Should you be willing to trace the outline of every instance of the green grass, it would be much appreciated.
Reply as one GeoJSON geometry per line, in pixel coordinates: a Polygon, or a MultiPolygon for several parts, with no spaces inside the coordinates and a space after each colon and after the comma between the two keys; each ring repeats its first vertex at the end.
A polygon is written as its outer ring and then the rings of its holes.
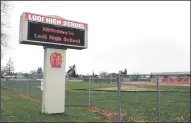
{"type": "MultiPolygon", "coordinates": [[[[68,89],[88,89],[89,87],[89,82],[69,82],[71,83],[67,83],[66,86],[68,89]]],[[[112,84],[100,83],[90,83],[91,88],[99,88],[112,87],[116,87],[116,84],[112,84]]]]}
{"type": "MultiPolygon", "coordinates": [[[[190,87],[167,86],[160,86],[161,91],[162,90],[177,90],[181,92],[162,92],[160,93],[161,115],[161,121],[166,122],[170,122],[187,121],[189,120],[190,110],[190,87]]],[[[122,92],[121,95],[122,112],[127,114],[127,120],[134,119],[138,121],[156,121],[157,119],[157,111],[156,107],[157,105],[156,101],[157,93],[153,92],[122,92]]],[[[90,83],[86,82],[72,82],[66,84],[66,105],[88,105],[88,91],[77,91],[71,89],[88,89],[90,83]]],[[[112,110],[116,112],[117,112],[117,93],[115,92],[96,92],[92,91],[91,94],[91,105],[93,106],[97,106],[103,108],[112,110]]],[[[28,90],[29,90],[28,94],[31,95],[35,92],[35,97],[41,99],[41,92],[39,88],[33,88],[33,86],[28,86],[28,90]]],[[[91,83],[91,88],[97,88],[116,87],[116,85],[114,84],[105,84],[91,83]]],[[[136,85],[137,87],[142,88],[149,88],[156,89],[156,86],[144,85],[136,85]]],[[[9,87],[14,88],[25,88],[26,90],[26,85],[22,86],[23,85],[14,85],[14,84],[9,86],[9,87]]],[[[133,85],[129,85],[127,86],[131,86],[133,85]]]]}
{"type": "Polygon", "coordinates": [[[1,105],[2,110],[2,114],[3,122],[45,122],[83,122],[98,121],[103,122],[104,120],[104,118],[103,117],[91,112],[86,111],[88,110],[77,109],[70,107],[66,107],[66,110],[64,114],[56,115],[50,115],[42,114],[41,111],[41,104],[33,102],[29,100],[27,100],[13,93],[6,90],[2,90],[2,107],[1,105]]]}
{"type": "MultiPolygon", "coordinates": [[[[160,89],[163,90],[175,91],[175,90],[180,92],[162,92],[160,93],[161,115],[161,121],[166,122],[184,121],[188,121],[189,120],[190,104],[190,87],[168,86],[160,86],[160,89]]],[[[135,119],[138,121],[157,121],[157,110],[156,108],[157,104],[156,102],[157,98],[157,93],[153,92],[122,92],[121,94],[122,112],[127,114],[128,118],[126,120],[135,119]]],[[[117,93],[113,92],[92,92],[91,95],[91,102],[92,106],[96,106],[104,108],[113,110],[113,111],[117,112],[117,93]]],[[[66,104],[77,105],[88,105],[88,92],[86,91],[71,91],[66,93],[66,104]],[[77,102],[76,104],[76,100],[78,100],[77,102]]],[[[88,83],[68,83],[67,87],[71,89],[76,88],[88,88],[88,83]]],[[[97,88],[116,87],[116,85],[106,84],[101,84],[99,85],[94,83],[90,83],[92,88],[97,88]]],[[[156,89],[156,86],[144,85],[134,85],[132,86],[136,86],[139,88],[145,88],[156,89]]],[[[133,85],[128,85],[131,86],[133,85]]]]}
{"type": "MultiPolygon", "coordinates": [[[[128,118],[127,120],[132,117],[139,121],[156,121],[157,117],[156,106],[156,93],[150,92],[132,92],[130,93],[121,93],[122,112],[127,114],[128,118]]],[[[172,121],[178,121],[177,117],[183,117],[184,121],[188,121],[189,117],[189,111],[190,97],[189,99],[190,94],[188,93],[161,93],[161,121],[169,122],[172,121]]],[[[93,92],[91,95],[91,105],[113,110],[113,111],[117,112],[117,93],[111,92],[93,92]]],[[[77,105],[87,105],[88,103],[88,93],[83,91],[74,91],[72,92],[68,92],[66,98],[66,104],[77,105]]]]}

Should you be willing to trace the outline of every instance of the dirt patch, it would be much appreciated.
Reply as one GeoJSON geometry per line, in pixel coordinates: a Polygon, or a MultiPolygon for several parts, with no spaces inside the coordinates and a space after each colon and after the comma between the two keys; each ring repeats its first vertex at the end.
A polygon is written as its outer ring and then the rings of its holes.
{"type": "MultiPolygon", "coordinates": [[[[73,106],[73,108],[84,109],[85,109],[91,112],[95,112],[105,117],[106,121],[105,119],[105,122],[115,122],[117,118],[117,113],[114,113],[113,111],[105,109],[102,109],[98,107],[89,107],[77,106],[73,106]]],[[[125,119],[127,115],[126,114],[122,114],[122,119],[125,119]]]]}
{"type": "Polygon", "coordinates": [[[41,100],[37,99],[35,99],[35,98],[31,96],[27,96],[18,92],[17,92],[13,90],[11,90],[4,88],[5,89],[12,92],[17,94],[17,95],[22,97],[26,99],[28,99],[35,102],[40,103],[41,103],[41,100]]]}
{"type": "MultiPolygon", "coordinates": [[[[146,88],[140,87],[136,87],[138,86],[132,85],[130,86],[126,84],[126,86],[124,83],[124,86],[121,86],[121,91],[126,91],[135,90],[139,91],[137,90],[146,90],[144,91],[149,90],[153,91],[152,90],[154,91],[154,89],[150,88],[148,88],[144,87],[146,88]]],[[[118,90],[117,87],[110,87],[106,88],[102,88],[92,89],[93,90],[101,90],[108,91],[113,90],[117,91],[118,90]]]]}
{"type": "MultiPolygon", "coordinates": [[[[190,83],[186,83],[174,82],[160,82],[160,86],[190,86],[190,83]]],[[[145,81],[137,81],[135,82],[122,82],[122,84],[126,84],[139,85],[155,85],[156,87],[157,83],[153,82],[145,81]]]]}
{"type": "MultiPolygon", "coordinates": [[[[105,122],[112,122],[116,121],[117,117],[117,114],[114,112],[110,110],[106,109],[102,109],[98,107],[94,107],[82,106],[71,106],[71,107],[80,109],[84,109],[89,111],[91,112],[95,112],[103,116],[104,116],[105,120],[105,122]]],[[[9,91],[13,92],[22,97],[29,100],[39,103],[41,103],[41,100],[35,98],[31,96],[27,96],[22,94],[15,91],[4,88],[5,89],[9,91]]],[[[122,114],[122,119],[125,119],[127,115],[126,114],[122,114]]]]}

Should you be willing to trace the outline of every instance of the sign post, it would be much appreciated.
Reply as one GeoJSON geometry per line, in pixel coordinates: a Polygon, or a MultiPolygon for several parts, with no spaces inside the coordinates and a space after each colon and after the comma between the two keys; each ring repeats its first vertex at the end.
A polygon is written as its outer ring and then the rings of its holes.
{"type": "Polygon", "coordinates": [[[87,48],[87,43],[88,25],[84,23],[68,20],[58,16],[47,16],[26,12],[21,15],[20,22],[20,33],[19,38],[21,44],[26,44],[44,46],[44,67],[43,80],[42,109],[42,113],[51,114],[57,113],[61,113],[65,112],[65,96],[66,66],[66,49],[77,49],[81,50],[87,48]]]}
{"type": "Polygon", "coordinates": [[[44,80],[43,87],[43,91],[42,108],[42,112],[45,113],[49,114],[56,113],[63,113],[65,109],[65,77],[66,59],[66,50],[60,49],[45,48],[44,51],[44,69],[43,82],[44,80]],[[59,60],[57,60],[59,56],[60,55],[63,57],[59,59],[61,60],[62,58],[62,62],[59,62],[59,60]]]}

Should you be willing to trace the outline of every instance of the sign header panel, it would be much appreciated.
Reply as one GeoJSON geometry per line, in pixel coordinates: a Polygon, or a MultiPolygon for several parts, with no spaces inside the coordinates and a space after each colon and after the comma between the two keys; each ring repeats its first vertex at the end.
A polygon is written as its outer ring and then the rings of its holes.
{"type": "Polygon", "coordinates": [[[46,46],[50,46],[54,48],[61,47],[65,48],[80,49],[86,49],[87,47],[87,41],[88,25],[84,23],[76,22],[67,20],[63,20],[46,16],[28,13],[24,13],[21,17],[20,26],[20,43],[27,44],[37,45],[46,46]]]}
{"type": "Polygon", "coordinates": [[[28,13],[24,13],[24,16],[26,21],[29,20],[39,22],[46,23],[50,24],[63,26],[68,27],[75,28],[79,29],[88,30],[88,25],[84,23],[78,22],[67,20],[60,19],[54,18],[47,16],[40,15],[36,14],[28,13]]]}

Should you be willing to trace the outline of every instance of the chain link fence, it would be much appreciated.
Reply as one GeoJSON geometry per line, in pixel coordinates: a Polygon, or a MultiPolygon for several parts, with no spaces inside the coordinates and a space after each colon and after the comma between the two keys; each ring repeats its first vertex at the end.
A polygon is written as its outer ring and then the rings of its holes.
{"type": "MultiPolygon", "coordinates": [[[[159,121],[164,122],[190,122],[190,74],[175,74],[171,75],[153,74],[132,75],[128,75],[112,75],[101,78],[93,76],[89,76],[85,77],[81,80],[75,81],[76,80],[69,81],[67,78],[66,87],[66,106],[70,105],[75,106],[83,106],[98,107],[104,110],[109,110],[115,112],[117,116],[117,121],[144,122],[155,122],[159,121]]],[[[1,81],[2,87],[24,95],[32,97],[40,100],[42,99],[41,80],[35,79],[2,79],[1,81]]]]}
{"type": "Polygon", "coordinates": [[[20,94],[28,96],[41,100],[42,95],[41,86],[41,80],[39,79],[27,79],[29,78],[21,79],[16,79],[12,78],[8,79],[8,78],[3,79],[5,78],[1,79],[1,83],[2,87],[20,94]]]}

